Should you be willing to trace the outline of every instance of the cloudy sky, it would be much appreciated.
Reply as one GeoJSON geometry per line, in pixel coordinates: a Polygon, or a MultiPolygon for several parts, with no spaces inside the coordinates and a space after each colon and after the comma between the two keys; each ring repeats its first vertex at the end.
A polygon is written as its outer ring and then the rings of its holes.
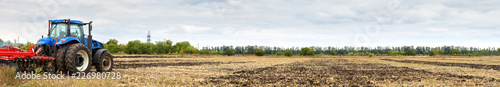
{"type": "Polygon", "coordinates": [[[0,38],[6,40],[13,40],[19,36],[21,42],[34,42],[43,35],[47,34],[47,20],[54,19],[70,18],[85,21],[93,21],[94,28],[93,33],[95,39],[105,42],[111,39],[117,39],[123,44],[132,40],[146,41],[146,35],[150,30],[153,42],[168,39],[175,42],[188,41],[195,46],[212,46],[231,45],[235,46],[252,45],[260,45],[284,47],[299,46],[400,46],[404,45],[423,46],[441,46],[446,45],[484,47],[500,47],[500,0],[494,0],[376,0],[249,0],[94,0],[80,0],[76,1],[62,0],[0,0],[0,38]]]}

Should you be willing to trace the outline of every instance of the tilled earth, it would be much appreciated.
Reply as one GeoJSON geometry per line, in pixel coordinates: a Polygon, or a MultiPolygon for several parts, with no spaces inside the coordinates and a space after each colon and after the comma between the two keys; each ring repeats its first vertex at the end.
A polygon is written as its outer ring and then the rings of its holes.
{"type": "Polygon", "coordinates": [[[268,67],[246,70],[236,71],[229,75],[207,77],[205,81],[200,82],[201,84],[218,85],[227,85],[250,86],[260,86],[264,85],[271,86],[381,86],[377,84],[409,84],[413,86],[426,85],[417,83],[424,83],[433,85],[438,84],[457,86],[489,86],[499,84],[500,80],[492,78],[481,77],[466,75],[458,75],[446,73],[439,73],[422,70],[417,70],[406,67],[398,67],[376,63],[371,63],[364,61],[355,61],[343,59],[314,59],[309,61],[286,64],[281,64],[268,67]]]}
{"type": "Polygon", "coordinates": [[[411,60],[398,60],[386,59],[382,59],[380,60],[392,61],[404,63],[417,63],[433,65],[444,66],[451,66],[464,67],[478,69],[495,70],[500,71],[500,65],[490,65],[478,64],[462,63],[456,63],[440,62],[423,61],[411,60]]]}
{"type": "Polygon", "coordinates": [[[113,64],[115,64],[114,68],[122,69],[137,68],[157,67],[176,66],[191,66],[210,65],[224,64],[243,63],[248,63],[246,62],[230,62],[212,61],[204,61],[186,60],[133,60],[131,61],[114,61],[115,63],[113,64]]]}

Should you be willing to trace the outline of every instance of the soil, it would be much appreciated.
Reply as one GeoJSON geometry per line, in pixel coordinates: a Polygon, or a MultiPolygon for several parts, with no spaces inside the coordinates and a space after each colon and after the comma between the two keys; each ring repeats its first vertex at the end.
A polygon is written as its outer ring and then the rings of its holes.
{"type": "Polygon", "coordinates": [[[115,58],[187,58],[189,57],[177,56],[112,56],[115,58]]]}
{"type": "MultiPolygon", "coordinates": [[[[222,62],[218,61],[212,62],[203,61],[187,60],[135,60],[131,61],[115,61],[114,69],[115,68],[121,69],[136,68],[140,68],[153,67],[157,67],[176,66],[197,66],[204,65],[209,64],[207,65],[220,64],[224,64],[243,63],[248,63],[246,62],[222,62]],[[146,63],[141,63],[141,62],[145,62],[146,63]]],[[[251,62],[253,61],[248,61],[251,62]]]]}
{"type": "Polygon", "coordinates": [[[398,84],[429,81],[445,81],[458,82],[451,85],[460,86],[487,86],[492,84],[485,84],[488,83],[498,83],[500,81],[493,78],[489,78],[465,75],[458,75],[446,73],[436,73],[423,70],[417,70],[406,67],[397,67],[384,64],[374,63],[369,63],[365,61],[354,61],[343,59],[314,59],[309,61],[286,64],[281,64],[268,67],[246,70],[236,71],[229,75],[207,77],[205,81],[200,82],[201,84],[224,85],[253,86],[327,86],[381,86],[376,84],[398,83],[398,84]]]}
{"type": "Polygon", "coordinates": [[[417,63],[433,65],[444,66],[452,66],[465,67],[469,68],[480,69],[495,70],[500,71],[500,65],[490,65],[478,64],[462,63],[457,63],[441,62],[435,62],[425,61],[409,60],[398,60],[386,59],[382,59],[380,60],[392,61],[404,63],[417,63]]]}

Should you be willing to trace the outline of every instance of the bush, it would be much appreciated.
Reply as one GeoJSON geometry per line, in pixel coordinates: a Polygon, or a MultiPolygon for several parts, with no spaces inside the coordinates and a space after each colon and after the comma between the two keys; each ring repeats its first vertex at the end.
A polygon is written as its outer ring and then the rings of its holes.
{"type": "Polygon", "coordinates": [[[210,55],[211,51],[210,53],[210,50],[206,49],[204,50],[199,51],[200,54],[210,55]]]}
{"type": "Polygon", "coordinates": [[[281,56],[285,53],[281,52],[276,52],[275,55],[277,56],[281,56]]]}
{"type": "Polygon", "coordinates": [[[182,56],[184,56],[184,50],[182,48],[179,52],[181,55],[182,56]]]}
{"type": "Polygon", "coordinates": [[[227,50],[225,51],[224,51],[223,55],[231,56],[235,55],[235,52],[232,50],[227,50]]]}
{"type": "Polygon", "coordinates": [[[406,50],[404,54],[404,55],[411,56],[415,56],[416,54],[417,53],[413,50],[406,50]]]}
{"type": "Polygon", "coordinates": [[[210,54],[213,55],[217,55],[219,53],[216,51],[210,51],[210,54]]]}
{"type": "Polygon", "coordinates": [[[255,53],[256,56],[264,56],[265,55],[265,51],[264,51],[261,49],[257,49],[255,53]]]}
{"type": "Polygon", "coordinates": [[[331,50],[330,55],[335,56],[337,55],[337,52],[336,51],[332,51],[331,50]]]}
{"type": "Polygon", "coordinates": [[[346,55],[350,56],[354,56],[356,54],[353,52],[351,52],[346,55]]]}
{"type": "Polygon", "coordinates": [[[369,53],[368,56],[371,57],[375,56],[374,53],[369,53]]]}
{"type": "Polygon", "coordinates": [[[359,56],[364,56],[364,53],[354,53],[359,56]]]}
{"type": "Polygon", "coordinates": [[[368,56],[373,53],[367,52],[366,51],[364,55],[368,56]]]}
{"type": "Polygon", "coordinates": [[[307,47],[303,48],[302,47],[300,55],[303,56],[314,56],[315,54],[314,55],[315,51],[314,50],[307,47]]]}
{"type": "Polygon", "coordinates": [[[287,49],[287,51],[286,49],[284,55],[289,57],[293,56],[293,52],[291,50],[287,49]]]}
{"type": "Polygon", "coordinates": [[[400,54],[399,53],[398,51],[392,51],[392,56],[396,56],[400,54]]]}
{"type": "Polygon", "coordinates": [[[377,53],[376,56],[381,56],[381,54],[379,53],[377,53]]]}

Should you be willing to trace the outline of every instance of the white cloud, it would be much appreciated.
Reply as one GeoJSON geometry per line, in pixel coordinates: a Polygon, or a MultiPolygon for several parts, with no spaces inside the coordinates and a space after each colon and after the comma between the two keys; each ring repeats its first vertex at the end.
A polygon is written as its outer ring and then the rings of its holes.
{"type": "Polygon", "coordinates": [[[442,32],[451,31],[449,29],[443,28],[427,28],[427,30],[435,32],[442,32]]]}

